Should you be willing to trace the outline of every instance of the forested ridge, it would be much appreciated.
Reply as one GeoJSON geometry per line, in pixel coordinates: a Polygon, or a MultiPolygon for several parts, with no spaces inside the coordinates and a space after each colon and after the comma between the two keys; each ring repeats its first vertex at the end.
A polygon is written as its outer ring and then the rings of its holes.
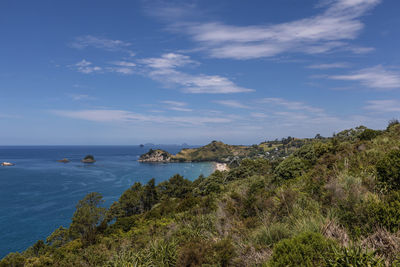
{"type": "MultiPolygon", "coordinates": [[[[290,146],[290,153],[273,157],[253,157],[233,162],[230,171],[216,171],[208,177],[201,176],[192,182],[178,174],[157,185],[153,179],[146,184],[136,183],[108,208],[104,208],[101,193],[90,193],[77,204],[71,225],[67,228],[59,227],[45,240],[38,241],[22,253],[11,253],[0,261],[0,266],[400,266],[400,124],[394,119],[385,130],[373,130],[362,126],[340,132],[329,138],[323,138],[319,135],[312,139],[290,139],[288,143],[296,142],[300,145],[290,146]]],[[[274,148],[274,143],[264,142],[265,149],[274,148]]]]}

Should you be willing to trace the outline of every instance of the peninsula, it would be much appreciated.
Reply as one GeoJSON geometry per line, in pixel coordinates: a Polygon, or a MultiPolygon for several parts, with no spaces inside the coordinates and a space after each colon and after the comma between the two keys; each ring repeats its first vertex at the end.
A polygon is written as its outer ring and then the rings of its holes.
{"type": "Polygon", "coordinates": [[[263,142],[257,145],[245,146],[247,145],[232,145],[226,144],[220,141],[214,141],[204,146],[197,148],[185,148],[183,149],[175,155],[173,155],[166,151],[161,149],[151,149],[146,153],[141,155],[138,162],[210,162],[227,163],[231,164],[237,161],[239,161],[245,158],[258,158],[273,159],[287,156],[293,152],[293,151],[311,140],[305,139],[297,139],[289,136],[280,140],[268,141],[263,142]]]}

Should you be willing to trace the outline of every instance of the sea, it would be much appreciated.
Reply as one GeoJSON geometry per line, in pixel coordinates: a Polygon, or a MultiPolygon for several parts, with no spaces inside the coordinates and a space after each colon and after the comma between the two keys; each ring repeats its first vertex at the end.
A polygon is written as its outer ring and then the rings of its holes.
{"type": "Polygon", "coordinates": [[[214,163],[141,163],[137,161],[140,155],[147,152],[151,148],[159,148],[175,154],[184,146],[172,145],[163,145],[159,146],[147,145],[143,147],[137,146],[0,146],[0,163],[5,161],[15,163],[15,166],[4,167],[0,166],[0,259],[11,252],[20,252],[32,245],[38,240],[44,240],[56,229],[60,226],[68,227],[75,209],[76,204],[89,192],[100,192],[105,200],[104,205],[108,208],[126,190],[136,182],[147,183],[152,177],[158,183],[168,179],[175,174],[179,174],[192,181],[200,175],[208,176],[214,171],[214,163]],[[79,161],[88,154],[93,155],[97,161],[93,164],[84,164],[79,161]],[[71,163],[60,163],[56,161],[67,157],[71,163]]]}

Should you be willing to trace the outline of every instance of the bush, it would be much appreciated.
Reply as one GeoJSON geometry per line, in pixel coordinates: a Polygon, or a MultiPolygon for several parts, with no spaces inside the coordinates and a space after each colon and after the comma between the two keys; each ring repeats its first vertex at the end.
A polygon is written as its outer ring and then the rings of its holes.
{"type": "Polygon", "coordinates": [[[232,260],[236,254],[234,245],[233,244],[231,240],[226,238],[218,242],[213,246],[214,254],[214,260],[216,260],[219,266],[224,267],[229,266],[232,260]]]}
{"type": "Polygon", "coordinates": [[[0,267],[7,267],[11,266],[14,267],[23,267],[25,264],[25,258],[19,253],[10,253],[0,261],[0,267]]]}
{"type": "Polygon", "coordinates": [[[200,240],[196,240],[188,243],[181,248],[179,252],[179,255],[177,261],[177,266],[187,266],[189,267],[200,266],[204,263],[207,251],[209,248],[206,243],[200,240]]]}
{"type": "Polygon", "coordinates": [[[223,190],[224,186],[224,175],[221,171],[216,171],[213,173],[208,177],[202,180],[194,190],[195,195],[202,195],[204,196],[209,195],[213,193],[219,193],[223,190]]]}
{"type": "Polygon", "coordinates": [[[354,237],[359,237],[360,235],[364,235],[372,233],[378,228],[383,228],[394,233],[400,230],[400,191],[395,191],[386,196],[385,196],[383,200],[375,199],[371,199],[361,202],[356,205],[341,206],[340,214],[340,220],[343,225],[345,225],[349,232],[354,237]]]}
{"type": "Polygon", "coordinates": [[[160,183],[157,187],[161,193],[162,196],[169,198],[169,197],[178,198],[184,198],[189,194],[191,193],[192,189],[192,182],[186,179],[180,175],[176,174],[167,181],[160,183]]]}
{"type": "Polygon", "coordinates": [[[370,252],[360,247],[352,247],[348,248],[344,247],[342,248],[334,250],[334,254],[328,260],[327,266],[385,266],[382,259],[377,257],[375,252],[370,252]]]}
{"type": "Polygon", "coordinates": [[[269,262],[268,261],[269,266],[326,266],[326,260],[331,256],[336,245],[333,241],[327,239],[318,233],[308,232],[304,232],[292,238],[283,240],[276,244],[274,247],[272,256],[269,262]]]}
{"type": "Polygon", "coordinates": [[[373,139],[378,136],[381,132],[381,131],[369,129],[366,129],[358,136],[360,140],[368,141],[373,139]]]}
{"type": "Polygon", "coordinates": [[[242,179],[250,177],[254,175],[266,175],[270,173],[271,167],[269,160],[263,159],[257,159],[253,160],[249,159],[244,159],[237,168],[232,169],[229,173],[227,177],[228,182],[229,181],[238,179],[242,179]]]}
{"type": "Polygon", "coordinates": [[[256,236],[256,243],[261,246],[264,246],[271,247],[276,243],[283,239],[290,237],[291,233],[290,230],[286,224],[280,223],[275,223],[273,224],[272,224],[267,227],[263,227],[263,228],[256,236]]]}
{"type": "Polygon", "coordinates": [[[387,130],[396,125],[399,125],[400,123],[398,119],[391,119],[388,123],[387,130]]]}
{"type": "Polygon", "coordinates": [[[392,189],[399,190],[400,188],[400,150],[393,150],[387,154],[377,163],[376,167],[379,181],[381,182],[389,188],[392,189]]]}
{"type": "Polygon", "coordinates": [[[394,233],[400,230],[400,191],[391,192],[391,193],[385,197],[384,201],[376,202],[372,202],[368,205],[366,214],[369,219],[368,225],[371,230],[378,227],[382,227],[394,233]]]}
{"type": "Polygon", "coordinates": [[[308,168],[307,163],[305,160],[297,157],[289,157],[280,163],[275,170],[278,176],[283,179],[292,179],[302,175],[308,168]]]}

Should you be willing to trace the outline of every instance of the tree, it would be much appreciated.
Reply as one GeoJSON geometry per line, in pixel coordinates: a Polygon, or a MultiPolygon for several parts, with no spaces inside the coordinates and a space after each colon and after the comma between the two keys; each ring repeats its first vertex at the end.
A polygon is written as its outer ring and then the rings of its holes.
{"type": "Polygon", "coordinates": [[[176,174],[167,181],[162,182],[157,186],[161,189],[159,190],[168,197],[184,198],[187,194],[191,192],[192,188],[191,185],[191,181],[188,180],[184,178],[180,175],[176,174]]]}
{"type": "Polygon", "coordinates": [[[82,244],[93,244],[96,240],[96,236],[97,228],[104,219],[106,211],[105,207],[100,207],[100,204],[104,202],[101,193],[93,192],[88,194],[81,200],[77,204],[75,213],[74,213],[70,227],[71,236],[79,236],[82,240],[82,244]]]}
{"type": "Polygon", "coordinates": [[[122,194],[119,200],[119,202],[122,213],[121,215],[126,216],[131,216],[135,214],[139,214],[143,212],[144,210],[143,204],[142,201],[142,197],[143,187],[141,183],[137,182],[135,182],[133,186],[122,194]]]}
{"type": "Polygon", "coordinates": [[[69,230],[65,228],[61,226],[53,232],[46,240],[47,245],[54,247],[59,247],[65,244],[69,241],[68,231],[69,230]]]}
{"type": "Polygon", "coordinates": [[[147,211],[151,209],[158,201],[158,197],[155,184],[155,180],[153,177],[144,188],[143,196],[142,197],[143,207],[145,211],[147,211]]]}

